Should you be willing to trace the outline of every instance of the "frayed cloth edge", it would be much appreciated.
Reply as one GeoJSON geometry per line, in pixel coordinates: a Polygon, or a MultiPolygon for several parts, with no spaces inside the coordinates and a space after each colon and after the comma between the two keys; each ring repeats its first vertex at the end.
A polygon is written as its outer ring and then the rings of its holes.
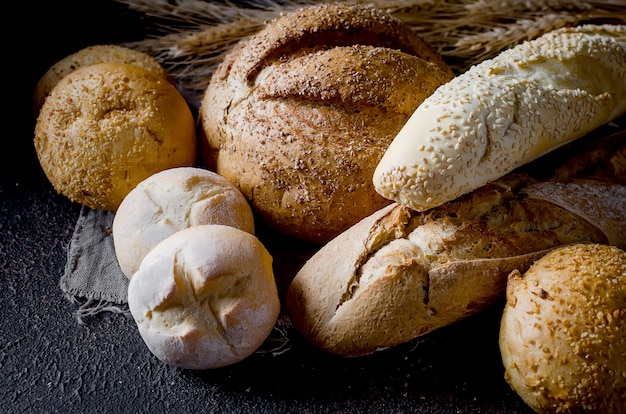
{"type": "Polygon", "coordinates": [[[101,299],[85,298],[80,299],[70,294],[66,294],[66,297],[70,302],[78,307],[73,313],[77,320],[78,324],[82,325],[86,324],[85,319],[89,317],[93,317],[105,312],[109,312],[117,314],[121,314],[130,317],[132,316],[128,307],[126,304],[121,305],[116,303],[101,299]]]}

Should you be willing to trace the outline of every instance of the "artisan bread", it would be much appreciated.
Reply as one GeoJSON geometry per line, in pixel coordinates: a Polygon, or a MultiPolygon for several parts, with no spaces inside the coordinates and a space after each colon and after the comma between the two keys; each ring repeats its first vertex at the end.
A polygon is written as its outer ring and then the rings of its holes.
{"type": "Polygon", "coordinates": [[[576,179],[566,182],[539,182],[521,190],[524,194],[532,198],[545,200],[567,209],[585,219],[603,231],[607,238],[608,243],[626,250],[626,229],[625,225],[626,217],[626,183],[599,182],[591,179],[576,179]],[[596,211],[601,207],[601,212],[596,211]],[[582,193],[585,197],[581,198],[582,193]]]}
{"type": "Polygon", "coordinates": [[[129,64],[141,67],[166,79],[170,79],[169,75],[157,60],[153,57],[143,52],[120,45],[110,44],[99,44],[97,45],[91,45],[77,51],[65,57],[58,61],[49,68],[39,80],[33,92],[33,103],[35,113],[38,113],[46,98],[59,81],[68,74],[79,68],[98,63],[122,63],[129,64]]]}
{"type": "Polygon", "coordinates": [[[210,80],[200,108],[200,119],[205,137],[203,156],[207,166],[236,185],[248,199],[258,217],[283,234],[313,242],[324,243],[359,220],[390,203],[374,191],[371,179],[376,164],[391,141],[418,105],[440,85],[452,78],[453,74],[441,57],[413,32],[388,14],[364,5],[320,4],[300,8],[269,22],[263,30],[240,43],[227,55],[210,80]]]}
{"type": "Polygon", "coordinates": [[[251,208],[241,192],[224,178],[211,171],[197,167],[177,167],[155,173],[138,184],[124,199],[117,210],[113,221],[112,232],[117,259],[123,273],[130,279],[137,270],[144,256],[161,241],[178,231],[188,227],[204,224],[222,224],[238,228],[254,235],[254,220],[251,208]]]}
{"type": "Polygon", "coordinates": [[[626,107],[626,25],[584,25],[578,27],[555,30],[537,39],[519,45],[475,66],[439,88],[418,107],[406,124],[393,140],[375,169],[373,180],[376,191],[384,197],[419,211],[423,211],[454,199],[498,178],[564,144],[580,137],[624,113],[626,107]]]}
{"type": "Polygon", "coordinates": [[[626,413],[626,265],[626,252],[616,247],[596,244],[578,244],[555,249],[541,258],[525,274],[515,270],[509,277],[506,292],[506,302],[501,322],[499,345],[505,370],[505,379],[530,407],[537,413],[626,413]]]}
{"type": "Polygon", "coordinates": [[[76,69],[60,80],[47,97],[40,111],[35,128],[34,144],[38,159],[45,174],[57,192],[76,202],[91,208],[115,211],[126,195],[141,181],[153,174],[168,168],[195,165],[197,157],[196,126],[190,108],[178,90],[164,78],[137,66],[119,63],[100,63],[76,69]]]}
{"type": "MultiPolygon", "coordinates": [[[[579,242],[608,243],[608,234],[587,220],[588,214],[602,216],[605,207],[617,207],[622,218],[626,217],[626,193],[618,190],[619,200],[612,199],[615,193],[601,182],[596,185],[573,186],[569,191],[577,193],[567,202],[554,203],[541,197],[530,197],[525,192],[538,182],[523,173],[508,175],[459,198],[424,212],[419,212],[397,203],[392,204],[364,219],[332,240],[311,257],[298,272],[287,290],[285,306],[296,328],[314,345],[328,352],[344,356],[360,356],[411,340],[484,309],[502,296],[508,274],[515,269],[526,270],[535,260],[556,247],[579,242]],[[599,203],[584,217],[577,214],[591,195],[599,203]]],[[[614,233],[626,233],[626,224],[622,219],[614,233]]],[[[555,187],[568,184],[554,182],[555,187]]]]}
{"type": "Polygon", "coordinates": [[[255,236],[234,227],[216,224],[192,226],[175,233],[161,242],[145,256],[138,271],[130,281],[128,289],[128,304],[141,336],[149,350],[162,361],[176,367],[199,370],[218,368],[238,362],[255,352],[270,334],[278,318],[280,305],[272,268],[272,257],[255,236]]]}

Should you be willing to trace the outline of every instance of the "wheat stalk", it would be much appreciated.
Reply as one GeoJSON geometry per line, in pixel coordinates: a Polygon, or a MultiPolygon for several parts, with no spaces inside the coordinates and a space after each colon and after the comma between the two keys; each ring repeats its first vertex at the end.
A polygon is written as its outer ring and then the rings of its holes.
{"type": "MultiPolygon", "coordinates": [[[[585,1],[573,0],[344,0],[350,3],[368,4],[385,11],[401,20],[439,51],[455,72],[461,73],[471,66],[525,40],[529,40],[557,28],[585,23],[612,21],[626,24],[626,0],[585,1]]],[[[221,3],[199,0],[116,0],[127,5],[129,9],[145,14],[160,32],[143,40],[127,43],[127,45],[155,56],[176,80],[180,89],[193,107],[197,109],[211,75],[224,56],[237,42],[258,31],[269,21],[300,6],[324,2],[320,0],[251,0],[242,5],[227,2],[221,3]]]]}

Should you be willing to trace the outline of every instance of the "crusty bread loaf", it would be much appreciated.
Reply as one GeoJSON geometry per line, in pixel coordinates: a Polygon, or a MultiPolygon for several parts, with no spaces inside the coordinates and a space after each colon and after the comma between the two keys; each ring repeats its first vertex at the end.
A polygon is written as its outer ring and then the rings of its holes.
{"type": "Polygon", "coordinates": [[[467,193],[564,144],[580,137],[626,112],[626,25],[584,25],[578,27],[555,30],[537,39],[526,42],[472,68],[441,87],[421,104],[392,142],[377,166],[373,176],[374,186],[379,194],[421,212],[467,193]]]}
{"type": "Polygon", "coordinates": [[[195,165],[197,158],[196,126],[191,110],[178,90],[164,78],[138,66],[119,63],[99,63],[76,69],[61,79],[47,97],[40,111],[35,128],[34,146],[42,169],[55,189],[73,201],[95,209],[115,211],[126,195],[140,182],[154,173],[173,167],[195,165]]]}
{"type": "Polygon", "coordinates": [[[625,225],[626,219],[626,185],[622,183],[610,183],[587,179],[577,179],[567,182],[540,182],[523,189],[523,193],[532,198],[545,200],[567,209],[585,219],[603,231],[609,244],[626,249],[626,229],[625,225]],[[599,213],[598,208],[602,209],[599,213]]]}
{"type": "Polygon", "coordinates": [[[371,178],[376,165],[388,145],[417,106],[441,84],[452,78],[453,74],[437,53],[398,20],[383,12],[363,5],[320,4],[301,8],[271,21],[262,31],[236,46],[216,70],[205,93],[200,110],[200,118],[206,139],[203,157],[208,167],[234,183],[249,200],[257,216],[284,234],[311,241],[324,243],[359,220],[390,203],[374,191],[371,178]]]}
{"type": "Polygon", "coordinates": [[[128,289],[128,304],[142,338],[150,351],[161,360],[173,366],[191,369],[212,369],[236,363],[251,355],[269,336],[279,316],[280,304],[272,268],[272,258],[260,241],[252,234],[230,226],[215,224],[194,226],[178,231],[161,242],[145,256],[138,271],[130,281],[128,289]]]}
{"type": "Polygon", "coordinates": [[[240,191],[225,179],[214,172],[198,167],[177,167],[155,173],[138,184],[124,199],[117,210],[113,221],[112,232],[116,255],[122,272],[130,279],[137,270],[144,256],[161,241],[178,231],[189,227],[204,224],[220,224],[235,227],[254,234],[254,218],[250,206],[240,191]]]}
{"type": "Polygon", "coordinates": [[[169,75],[157,60],[153,57],[143,52],[119,45],[111,44],[100,44],[88,46],[73,53],[65,57],[54,64],[49,68],[39,80],[33,92],[33,103],[35,113],[38,113],[46,98],[52,90],[62,78],[75,70],[89,65],[101,63],[122,63],[129,64],[141,67],[166,79],[170,79],[169,75]]]}
{"type": "Polygon", "coordinates": [[[578,244],[555,249],[541,258],[525,273],[515,271],[509,276],[506,291],[506,305],[502,316],[499,342],[505,373],[505,379],[530,407],[538,413],[625,413],[626,406],[626,252],[614,246],[591,244],[578,244]]]}
{"type": "Polygon", "coordinates": [[[577,213],[583,209],[589,214],[601,217],[605,207],[617,208],[622,219],[613,233],[626,233],[626,186],[615,192],[601,182],[568,188],[569,183],[552,183],[557,188],[563,186],[577,196],[556,204],[541,197],[526,196],[537,183],[526,174],[511,174],[450,202],[424,212],[419,212],[396,203],[382,209],[344,232],[320,249],[298,272],[288,289],[285,306],[296,327],[311,343],[328,352],[345,356],[359,356],[405,342],[484,309],[502,295],[508,274],[515,269],[524,270],[545,253],[559,246],[580,242],[608,243],[609,235],[577,213]],[[597,203],[591,211],[585,210],[584,201],[591,195],[597,203]]]}

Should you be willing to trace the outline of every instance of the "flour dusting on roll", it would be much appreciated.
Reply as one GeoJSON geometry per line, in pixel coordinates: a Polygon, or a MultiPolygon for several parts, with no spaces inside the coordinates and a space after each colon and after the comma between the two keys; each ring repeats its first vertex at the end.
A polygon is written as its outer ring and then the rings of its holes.
{"type": "Polygon", "coordinates": [[[160,243],[146,255],[138,271],[130,281],[128,289],[128,304],[143,340],[151,352],[161,360],[172,366],[190,369],[212,369],[236,363],[253,354],[270,334],[279,316],[280,304],[272,268],[272,257],[255,236],[233,227],[215,224],[191,227],[177,232],[160,243]]]}
{"type": "Polygon", "coordinates": [[[376,192],[420,212],[454,199],[498,178],[552,150],[582,136],[626,112],[626,25],[585,25],[555,30],[535,40],[526,42],[477,65],[439,88],[419,106],[392,142],[376,167],[373,178],[376,192]]]}
{"type": "Polygon", "coordinates": [[[113,237],[116,254],[121,270],[130,279],[137,270],[146,254],[161,241],[178,231],[193,226],[205,224],[219,224],[232,226],[254,234],[254,219],[252,211],[247,201],[238,189],[225,179],[214,172],[198,167],[178,167],[165,170],[152,175],[141,182],[125,197],[115,214],[112,227],[113,237]]]}

